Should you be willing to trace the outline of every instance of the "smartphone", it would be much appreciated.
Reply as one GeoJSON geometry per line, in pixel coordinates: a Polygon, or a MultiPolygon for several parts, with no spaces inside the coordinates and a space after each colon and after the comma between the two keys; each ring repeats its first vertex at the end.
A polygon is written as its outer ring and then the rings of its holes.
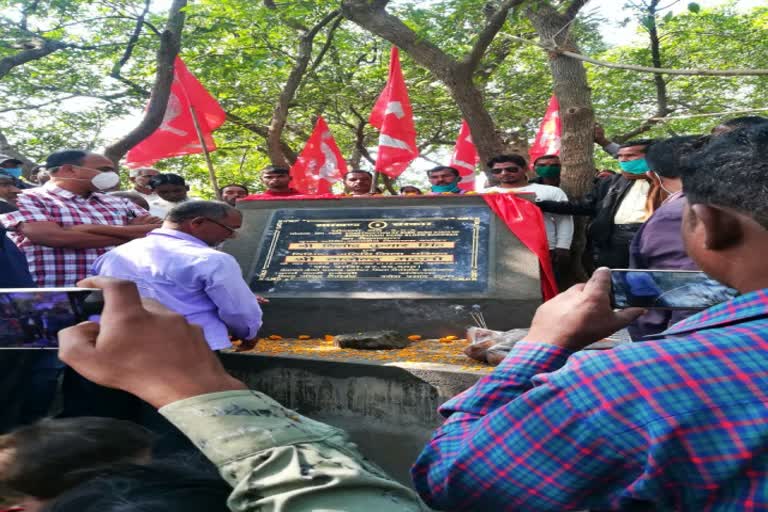
{"type": "Polygon", "coordinates": [[[86,320],[97,320],[103,305],[101,290],[78,288],[33,288],[29,289],[0,289],[0,349],[58,349],[57,335],[60,330],[86,320]]]}
{"type": "Polygon", "coordinates": [[[611,269],[611,297],[613,308],[620,309],[635,307],[658,309],[668,309],[703,310],[736,297],[738,292],[714,280],[701,271],[694,271],[619,269],[611,269]]]}

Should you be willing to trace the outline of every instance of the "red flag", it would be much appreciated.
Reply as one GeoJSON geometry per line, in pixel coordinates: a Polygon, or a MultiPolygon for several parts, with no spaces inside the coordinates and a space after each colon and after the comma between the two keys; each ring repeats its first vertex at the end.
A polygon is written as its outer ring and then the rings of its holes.
{"type": "Polygon", "coordinates": [[[326,123],[321,115],[318,120],[310,137],[298,158],[290,170],[293,187],[304,194],[314,195],[331,193],[331,184],[341,180],[343,175],[347,172],[346,164],[326,123]]]}
{"type": "Polygon", "coordinates": [[[126,156],[126,164],[130,167],[138,167],[150,165],[163,158],[203,152],[193,121],[190,108],[194,108],[206,146],[209,151],[216,149],[211,133],[224,123],[226,115],[218,103],[186,67],[181,59],[177,56],[174,65],[174,76],[167,107],[162,123],[152,134],[130,150],[126,156]]]}
{"type": "Polygon", "coordinates": [[[540,265],[541,285],[543,300],[546,301],[559,294],[550,258],[549,248],[541,210],[532,202],[518,197],[512,193],[505,194],[484,194],[483,198],[494,213],[502,219],[513,234],[530,250],[539,258],[540,265]]]}
{"type": "Polygon", "coordinates": [[[477,151],[472,139],[470,130],[466,120],[463,120],[457,140],[451,162],[451,166],[459,170],[461,178],[459,187],[464,190],[474,190],[475,171],[479,158],[477,151]]]}
{"type": "Polygon", "coordinates": [[[552,95],[546,112],[534,142],[529,151],[530,164],[533,168],[533,162],[542,155],[560,155],[562,126],[559,110],[559,104],[555,95],[552,95]]]}
{"type": "Polygon", "coordinates": [[[416,144],[416,133],[410,101],[400,65],[398,49],[392,46],[388,81],[372,110],[369,122],[380,131],[379,144],[375,169],[394,178],[400,175],[419,154],[416,144]]]}

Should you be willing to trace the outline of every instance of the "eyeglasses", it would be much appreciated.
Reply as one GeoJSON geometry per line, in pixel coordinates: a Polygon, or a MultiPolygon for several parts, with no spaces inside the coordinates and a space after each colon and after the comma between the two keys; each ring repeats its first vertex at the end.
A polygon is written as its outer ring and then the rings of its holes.
{"type": "Polygon", "coordinates": [[[513,166],[515,167],[495,168],[489,170],[493,174],[500,174],[506,171],[507,172],[513,173],[515,172],[519,172],[523,170],[521,167],[513,166]]]}
{"type": "Polygon", "coordinates": [[[224,224],[221,223],[213,219],[207,217],[203,217],[204,219],[209,221],[227,230],[232,234],[236,233],[238,228],[233,228],[224,224]]]}

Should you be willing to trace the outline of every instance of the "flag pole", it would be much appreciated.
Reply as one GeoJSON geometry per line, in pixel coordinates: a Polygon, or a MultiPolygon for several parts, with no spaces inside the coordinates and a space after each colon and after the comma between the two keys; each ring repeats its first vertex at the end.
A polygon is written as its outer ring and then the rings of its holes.
{"type": "Polygon", "coordinates": [[[379,171],[374,171],[372,183],[371,188],[369,191],[373,195],[377,189],[377,184],[379,176],[379,171]]]}
{"type": "Polygon", "coordinates": [[[221,195],[214,169],[209,152],[194,108],[190,103],[190,113],[192,117],[194,126],[199,139],[200,143],[206,162],[209,173],[210,181],[215,193],[216,199],[221,200],[221,195]]]}

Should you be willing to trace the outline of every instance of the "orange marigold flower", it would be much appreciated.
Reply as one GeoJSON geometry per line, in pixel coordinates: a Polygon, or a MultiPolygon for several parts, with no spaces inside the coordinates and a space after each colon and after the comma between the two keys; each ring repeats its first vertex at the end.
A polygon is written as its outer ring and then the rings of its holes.
{"type": "Polygon", "coordinates": [[[300,340],[307,340],[311,339],[311,336],[309,335],[299,335],[298,338],[300,340]]]}
{"type": "Polygon", "coordinates": [[[418,341],[423,339],[424,338],[420,335],[410,335],[406,338],[412,341],[418,341]]]}
{"type": "Polygon", "coordinates": [[[335,337],[335,336],[329,334],[325,334],[327,335],[324,335],[324,340],[327,341],[334,341],[335,337]]]}
{"type": "Polygon", "coordinates": [[[268,339],[273,340],[281,340],[283,339],[282,336],[273,334],[273,335],[268,336],[268,339]]]}

